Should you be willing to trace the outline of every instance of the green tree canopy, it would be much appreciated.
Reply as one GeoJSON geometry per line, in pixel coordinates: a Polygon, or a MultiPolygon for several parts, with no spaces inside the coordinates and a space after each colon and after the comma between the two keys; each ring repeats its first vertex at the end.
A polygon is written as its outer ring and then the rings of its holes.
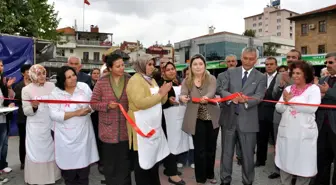
{"type": "Polygon", "coordinates": [[[272,43],[265,43],[264,46],[264,53],[263,51],[264,56],[279,56],[278,52],[277,54],[277,49],[279,46],[278,44],[272,43]]]}
{"type": "Polygon", "coordinates": [[[249,30],[245,30],[243,33],[244,36],[255,37],[256,31],[251,29],[247,29],[249,30]]]}
{"type": "Polygon", "coordinates": [[[42,39],[51,40],[58,40],[60,34],[56,32],[60,20],[58,17],[58,13],[54,9],[54,4],[48,4],[48,0],[0,0],[0,33],[13,34],[19,33],[21,36],[34,37],[42,39]]]}

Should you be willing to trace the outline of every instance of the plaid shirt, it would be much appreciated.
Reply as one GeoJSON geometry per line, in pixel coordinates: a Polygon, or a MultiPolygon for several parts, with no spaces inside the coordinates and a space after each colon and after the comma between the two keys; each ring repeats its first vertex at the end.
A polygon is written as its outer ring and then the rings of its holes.
{"type": "Polygon", "coordinates": [[[117,97],[116,98],[109,79],[110,75],[106,75],[99,79],[96,84],[94,88],[92,96],[91,101],[99,102],[101,103],[95,103],[90,106],[99,113],[99,124],[98,128],[99,136],[100,140],[106,143],[117,143],[121,141],[127,141],[128,139],[126,120],[122,113],[118,107],[114,109],[108,109],[108,105],[111,101],[121,103],[125,110],[128,111],[128,99],[126,93],[126,86],[130,77],[125,73],[125,82],[123,92],[119,100],[117,97]]]}

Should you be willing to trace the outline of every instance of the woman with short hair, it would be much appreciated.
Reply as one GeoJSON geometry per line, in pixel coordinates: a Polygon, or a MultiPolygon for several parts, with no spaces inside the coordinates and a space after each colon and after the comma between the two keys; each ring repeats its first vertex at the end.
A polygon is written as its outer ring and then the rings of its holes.
{"type": "MultiPolygon", "coordinates": [[[[69,103],[67,104],[49,104],[50,109],[49,114],[54,123],[55,156],[57,164],[62,171],[62,175],[66,185],[70,185],[79,184],[88,185],[89,181],[90,165],[98,161],[99,159],[96,142],[90,115],[93,111],[88,103],[69,103]]],[[[77,77],[76,72],[72,67],[66,66],[62,66],[57,75],[57,79],[56,88],[51,92],[50,99],[57,100],[64,100],[89,102],[91,98],[92,92],[89,86],[85,83],[81,82],[77,82],[77,77]]]]}

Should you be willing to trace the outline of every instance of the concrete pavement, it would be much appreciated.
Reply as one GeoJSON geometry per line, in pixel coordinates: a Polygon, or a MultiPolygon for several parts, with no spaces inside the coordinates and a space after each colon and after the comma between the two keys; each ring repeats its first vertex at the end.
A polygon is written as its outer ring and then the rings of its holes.
{"type": "MultiPolygon", "coordinates": [[[[20,164],[18,151],[19,137],[10,137],[9,142],[8,155],[7,160],[10,166],[14,171],[6,175],[9,178],[9,182],[6,183],[6,185],[25,185],[24,181],[23,172],[20,168],[20,164]]],[[[279,179],[271,180],[266,177],[273,171],[273,157],[272,153],[274,148],[269,147],[269,154],[267,163],[265,167],[260,167],[255,170],[256,173],[254,185],[279,185],[281,184],[279,179]]],[[[194,174],[194,170],[189,167],[179,169],[183,174],[183,178],[187,183],[187,185],[196,185],[194,174]]],[[[97,166],[92,166],[91,168],[90,181],[90,185],[100,185],[101,180],[104,179],[102,175],[100,175],[97,169],[97,166]]],[[[241,167],[234,161],[233,168],[233,172],[232,179],[233,177],[232,185],[242,185],[241,178],[241,167]]],[[[219,185],[220,183],[219,173],[220,157],[221,148],[220,143],[220,135],[219,135],[216,160],[215,169],[216,178],[219,185]]],[[[169,185],[167,177],[163,175],[163,170],[161,166],[160,170],[161,182],[162,185],[169,185]]],[[[132,184],[135,185],[135,183],[132,184]]]]}

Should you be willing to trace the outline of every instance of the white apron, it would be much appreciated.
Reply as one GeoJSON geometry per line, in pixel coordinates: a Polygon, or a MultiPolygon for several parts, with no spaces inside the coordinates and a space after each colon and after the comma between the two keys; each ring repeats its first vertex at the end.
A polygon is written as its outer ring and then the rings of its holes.
{"type": "MultiPolygon", "coordinates": [[[[48,105],[44,103],[40,103],[37,110],[35,116],[27,116],[26,130],[27,134],[26,135],[26,154],[29,160],[35,163],[45,163],[50,162],[55,160],[54,151],[54,144],[53,140],[51,136],[51,129],[52,121],[49,116],[49,110],[48,105]]],[[[36,97],[32,99],[48,99],[48,96],[44,96],[40,97],[36,97]]]]}
{"type": "MultiPolygon", "coordinates": [[[[95,162],[99,160],[98,152],[94,133],[91,119],[90,114],[85,116],[81,116],[73,117],[65,121],[55,123],[55,154],[56,162],[60,169],[66,170],[75,169],[79,169],[84,168],[95,162]]],[[[90,93],[85,92],[85,90],[91,92],[91,90],[87,90],[86,87],[89,88],[85,83],[85,86],[78,81],[76,91],[71,95],[65,92],[57,92],[61,95],[56,99],[64,99],[78,101],[90,101],[90,93]]],[[[62,104],[60,108],[66,112],[72,112],[90,105],[86,104],[62,104]]]]}
{"type": "MultiPolygon", "coordinates": [[[[160,103],[150,108],[145,110],[141,110],[134,112],[135,121],[140,130],[145,133],[148,133],[150,130],[155,129],[155,133],[149,138],[144,137],[138,134],[137,135],[138,149],[139,163],[141,168],[146,170],[152,168],[155,164],[163,159],[170,154],[167,141],[161,126],[162,114],[162,107],[160,103]]],[[[152,94],[157,94],[159,89],[158,87],[150,89],[152,94]]]]}
{"type": "MultiPolygon", "coordinates": [[[[304,177],[311,177],[317,174],[317,147],[318,129],[315,120],[315,112],[318,107],[300,106],[289,106],[281,104],[277,104],[276,107],[281,110],[285,110],[282,114],[281,120],[279,126],[276,144],[276,150],[275,163],[280,169],[288,173],[304,177]]],[[[313,85],[306,90],[302,95],[293,97],[289,102],[308,103],[320,104],[320,95],[319,88],[313,85]],[[318,90],[314,93],[314,88],[318,90]],[[315,102],[311,99],[317,99],[315,102]]],[[[285,89],[289,92],[289,88],[285,89]]],[[[283,101],[282,96],[280,101],[283,101]]]]}
{"type": "MultiPolygon", "coordinates": [[[[168,141],[168,145],[171,153],[175,155],[177,155],[187,151],[190,149],[193,149],[192,137],[188,134],[183,131],[182,130],[182,126],[185,113],[186,109],[186,106],[181,105],[179,106],[173,106],[163,110],[164,112],[166,124],[167,133],[168,141]]],[[[175,97],[179,97],[181,89],[181,87],[179,86],[174,86],[173,88],[175,92],[175,97]]],[[[176,99],[178,103],[178,98],[176,98],[176,99]]]]}

